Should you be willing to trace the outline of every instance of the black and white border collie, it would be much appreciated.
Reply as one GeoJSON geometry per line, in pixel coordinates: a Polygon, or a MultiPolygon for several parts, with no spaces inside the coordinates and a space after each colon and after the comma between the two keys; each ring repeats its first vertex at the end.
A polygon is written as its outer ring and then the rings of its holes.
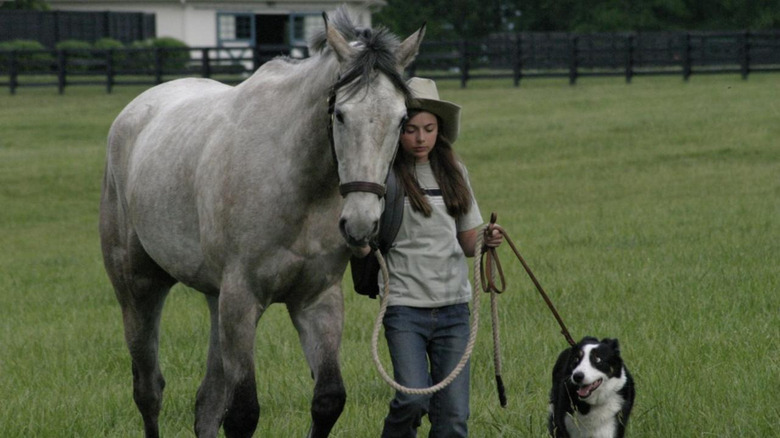
{"type": "Polygon", "coordinates": [[[604,339],[600,341],[593,337],[585,337],[576,345],[563,351],[559,356],[553,370],[549,409],[548,428],[550,435],[556,438],[623,438],[634,400],[635,392],[633,379],[624,365],[621,357],[617,339],[604,339]]]}

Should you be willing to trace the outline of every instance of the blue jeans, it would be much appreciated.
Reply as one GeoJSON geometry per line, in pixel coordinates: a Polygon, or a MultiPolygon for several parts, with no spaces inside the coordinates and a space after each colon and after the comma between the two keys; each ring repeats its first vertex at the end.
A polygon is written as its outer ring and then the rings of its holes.
{"type": "MultiPolygon", "coordinates": [[[[412,388],[428,387],[445,379],[460,361],[468,342],[470,327],[469,322],[470,314],[468,303],[434,308],[419,308],[400,306],[388,306],[384,319],[385,333],[394,370],[394,378],[401,385],[412,388]]],[[[385,419],[382,437],[416,437],[423,416],[427,413],[431,424],[430,437],[440,438],[449,437],[466,437],[468,433],[467,421],[469,416],[469,367],[468,362],[456,379],[447,387],[431,395],[413,395],[397,392],[390,404],[389,413],[385,419]]]]}

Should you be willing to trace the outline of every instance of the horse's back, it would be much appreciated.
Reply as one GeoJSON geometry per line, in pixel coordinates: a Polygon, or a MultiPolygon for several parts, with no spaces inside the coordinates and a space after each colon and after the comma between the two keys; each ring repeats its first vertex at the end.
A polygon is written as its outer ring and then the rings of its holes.
{"type": "Polygon", "coordinates": [[[211,96],[231,89],[232,87],[210,79],[192,78],[185,78],[161,84],[146,90],[130,102],[120,113],[114,121],[109,132],[109,152],[121,152],[117,148],[127,147],[126,141],[134,134],[138,134],[140,130],[172,108],[192,100],[206,96],[211,96]]]}

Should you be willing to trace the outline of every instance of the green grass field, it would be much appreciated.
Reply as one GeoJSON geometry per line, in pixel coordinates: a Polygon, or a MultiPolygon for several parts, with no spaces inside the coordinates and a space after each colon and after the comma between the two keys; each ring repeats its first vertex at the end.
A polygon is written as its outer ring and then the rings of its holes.
{"type": "MultiPolygon", "coordinates": [[[[735,76],[694,76],[687,84],[678,77],[636,78],[629,86],[619,79],[583,79],[573,88],[563,80],[527,80],[517,89],[507,81],[473,81],[465,91],[455,82],[439,84],[444,98],[464,105],[462,135],[456,147],[467,165],[484,216],[495,210],[575,336],[618,337],[639,390],[628,433],[637,437],[768,437],[780,430],[780,347],[780,82],[777,75],[752,75],[746,82],[735,76]]],[[[119,309],[102,267],[96,227],[106,132],[114,116],[142,89],[118,87],[110,96],[100,87],[71,87],[60,97],[53,88],[17,90],[17,96],[0,95],[0,431],[5,437],[141,437],[141,419],[132,401],[129,358],[123,340],[119,309]]],[[[508,407],[500,409],[494,388],[488,306],[483,300],[481,333],[472,361],[472,435],[476,437],[544,437],[551,366],[566,344],[555,321],[507,247],[501,251],[510,289],[499,298],[508,407]]],[[[296,336],[283,307],[272,307],[259,323],[256,355],[261,413],[257,436],[292,437],[306,435],[312,384],[296,336]]],[[[163,437],[192,436],[194,395],[205,368],[208,310],[199,294],[177,286],[169,298],[163,318],[161,360],[167,383],[161,426],[163,437]]],[[[392,394],[371,363],[368,341],[378,302],[354,295],[345,279],[347,317],[341,358],[349,401],[332,435],[338,437],[377,437],[392,394]]]]}

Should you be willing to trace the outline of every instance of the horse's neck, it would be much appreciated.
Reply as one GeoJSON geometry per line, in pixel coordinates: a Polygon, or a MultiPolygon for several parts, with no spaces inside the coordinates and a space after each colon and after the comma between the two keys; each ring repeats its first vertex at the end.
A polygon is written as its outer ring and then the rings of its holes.
{"type": "Polygon", "coordinates": [[[265,106],[249,112],[256,114],[267,114],[265,122],[276,125],[277,129],[284,131],[284,150],[279,150],[280,155],[279,159],[289,159],[291,166],[296,167],[309,179],[321,180],[320,184],[336,181],[333,177],[336,172],[328,139],[328,123],[327,100],[330,90],[338,75],[338,63],[332,55],[316,55],[299,63],[280,60],[272,61],[260,69],[241,86],[245,101],[265,106]],[[274,102],[269,102],[269,95],[273,96],[274,102]]]}

